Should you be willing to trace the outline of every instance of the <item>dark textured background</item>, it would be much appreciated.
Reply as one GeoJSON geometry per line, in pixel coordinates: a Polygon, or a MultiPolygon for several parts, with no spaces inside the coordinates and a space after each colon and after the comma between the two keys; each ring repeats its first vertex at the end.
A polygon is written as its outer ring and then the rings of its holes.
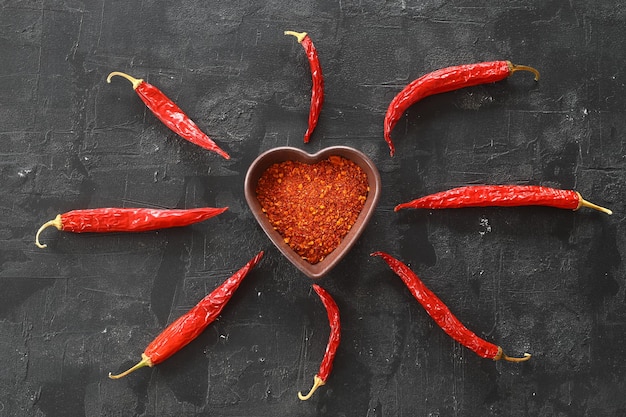
{"type": "Polygon", "coordinates": [[[626,415],[626,290],[623,276],[626,112],[626,8],[622,1],[410,1],[163,1],[0,0],[0,406],[0,416],[595,416],[626,415]],[[334,296],[342,312],[343,338],[330,379],[307,403],[297,400],[296,392],[309,389],[326,344],[329,323],[310,282],[273,248],[250,214],[242,193],[246,168],[261,151],[285,144],[313,151],[332,145],[350,145],[368,154],[381,170],[384,192],[372,221],[353,251],[320,284],[334,296]],[[544,208],[392,212],[394,204],[454,186],[481,183],[539,184],[579,190],[587,199],[614,209],[613,217],[589,210],[574,212],[544,208]],[[228,213],[192,227],[140,234],[78,235],[48,230],[42,238],[50,248],[38,250],[32,241],[39,225],[66,210],[110,206],[189,207],[229,205],[228,213]],[[242,285],[218,321],[182,351],[164,363],[114,382],[106,377],[135,363],[149,340],[263,248],[267,256],[242,285]],[[535,66],[543,76],[537,84],[529,73],[519,73],[502,82],[431,97],[412,107],[394,130],[397,155],[391,159],[381,133],[385,106],[405,84],[425,73],[445,66],[498,59],[535,66]],[[447,338],[381,260],[367,256],[374,250],[387,251],[409,264],[470,328],[515,356],[528,350],[534,358],[521,365],[484,360],[447,338]],[[170,96],[233,157],[228,162],[173,135],[148,112],[125,80],[106,84],[105,76],[116,69],[147,79],[170,96]],[[303,145],[310,94],[310,73],[301,47],[284,29],[308,31],[318,48],[326,82],[326,101],[311,143],[303,145]]]}

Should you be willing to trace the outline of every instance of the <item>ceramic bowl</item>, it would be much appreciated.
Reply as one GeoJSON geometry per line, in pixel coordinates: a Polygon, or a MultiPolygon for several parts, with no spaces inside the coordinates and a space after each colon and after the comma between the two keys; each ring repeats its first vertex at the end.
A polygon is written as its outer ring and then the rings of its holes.
{"type": "Polygon", "coordinates": [[[302,272],[309,277],[315,279],[322,277],[338,264],[354,245],[364,230],[372,215],[379,199],[381,190],[381,182],[379,173],[373,162],[363,153],[353,148],[340,146],[326,148],[314,154],[310,154],[294,147],[280,147],[269,150],[258,156],[250,166],[247,172],[244,185],[245,198],[254,216],[265,233],[286,258],[302,272]],[[284,242],[283,238],[273,227],[261,207],[256,195],[256,188],[260,177],[273,164],[290,160],[310,164],[314,164],[334,155],[340,156],[350,160],[357,164],[367,175],[369,188],[369,192],[363,208],[351,229],[338,246],[319,263],[312,264],[305,260],[284,242]]]}

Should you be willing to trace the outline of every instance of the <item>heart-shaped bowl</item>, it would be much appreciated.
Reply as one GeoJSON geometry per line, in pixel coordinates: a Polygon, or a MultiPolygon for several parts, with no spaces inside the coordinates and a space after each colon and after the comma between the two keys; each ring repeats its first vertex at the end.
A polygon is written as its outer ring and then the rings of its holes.
{"type": "Polygon", "coordinates": [[[381,181],[379,172],[373,162],[363,153],[351,147],[339,146],[326,148],[314,154],[310,154],[297,148],[289,147],[280,147],[269,150],[258,156],[250,166],[245,177],[244,190],[246,200],[254,216],[267,236],[289,261],[307,276],[314,279],[321,278],[337,265],[353,246],[361,235],[374,212],[380,196],[381,188],[381,181]],[[337,156],[345,158],[357,164],[367,176],[369,191],[363,207],[351,229],[341,241],[339,245],[320,262],[313,264],[304,259],[289,246],[279,232],[274,229],[263,209],[257,197],[256,190],[259,180],[265,171],[274,164],[289,161],[294,161],[309,164],[315,164],[332,156],[337,156]]]}

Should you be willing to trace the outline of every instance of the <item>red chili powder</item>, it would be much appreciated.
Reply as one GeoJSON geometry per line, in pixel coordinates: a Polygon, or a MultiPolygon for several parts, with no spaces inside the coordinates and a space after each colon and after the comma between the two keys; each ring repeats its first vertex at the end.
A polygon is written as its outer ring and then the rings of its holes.
{"type": "Polygon", "coordinates": [[[320,262],[337,247],[350,230],[364,206],[369,190],[367,176],[363,170],[351,160],[338,156],[332,156],[313,165],[294,161],[287,161],[274,164],[267,169],[260,178],[256,190],[256,194],[264,212],[272,225],[281,235],[289,246],[304,259],[313,264],[320,262]]]}

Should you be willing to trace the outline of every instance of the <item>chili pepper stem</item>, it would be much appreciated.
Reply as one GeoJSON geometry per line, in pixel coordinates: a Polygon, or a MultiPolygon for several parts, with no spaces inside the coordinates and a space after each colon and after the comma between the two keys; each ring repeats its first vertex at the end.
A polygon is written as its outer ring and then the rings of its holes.
{"type": "Polygon", "coordinates": [[[496,355],[492,358],[494,361],[503,360],[510,362],[523,362],[528,360],[531,358],[531,354],[525,352],[523,357],[510,357],[505,354],[504,353],[501,347],[498,347],[498,350],[496,355]]]}
{"type": "Polygon", "coordinates": [[[301,400],[308,400],[319,387],[325,385],[325,381],[321,379],[318,375],[315,375],[314,380],[314,384],[310,390],[306,395],[304,395],[300,392],[298,392],[298,398],[301,400]]]}
{"type": "Polygon", "coordinates": [[[43,230],[51,226],[55,226],[58,230],[62,230],[62,223],[61,216],[60,214],[55,217],[55,219],[49,221],[43,224],[39,229],[36,234],[35,241],[36,246],[40,248],[46,248],[48,244],[41,244],[39,240],[40,235],[43,230]]]}
{"type": "Polygon", "coordinates": [[[577,208],[574,210],[578,210],[582,207],[586,207],[594,209],[600,211],[609,215],[613,214],[612,210],[603,207],[590,202],[584,199],[580,194],[581,193],[577,193],[579,198],[579,204],[577,208]]]}
{"type": "Polygon", "coordinates": [[[153,364],[149,357],[144,354],[142,354],[142,360],[135,365],[129,369],[119,374],[115,375],[111,373],[108,375],[110,379],[119,379],[133,372],[138,369],[139,369],[147,366],[152,368],[153,364]]]}
{"type": "Polygon", "coordinates": [[[107,83],[111,83],[111,80],[113,76],[120,76],[126,79],[131,82],[133,89],[135,89],[145,80],[135,78],[127,74],[122,72],[114,71],[109,74],[107,78],[107,83]]]}
{"type": "Polygon", "coordinates": [[[302,32],[288,31],[284,31],[284,34],[287,35],[291,35],[296,37],[299,44],[300,43],[301,43],[303,39],[307,36],[307,32],[302,32]]]}
{"type": "Polygon", "coordinates": [[[510,357],[504,354],[503,353],[501,359],[506,361],[511,362],[517,363],[526,361],[530,359],[532,354],[526,353],[525,352],[523,357],[510,357]]]}
{"type": "Polygon", "coordinates": [[[538,70],[532,67],[524,65],[520,65],[514,64],[507,60],[507,64],[511,73],[513,73],[517,71],[528,71],[533,73],[534,75],[534,81],[538,81],[540,77],[540,74],[538,70]]]}

